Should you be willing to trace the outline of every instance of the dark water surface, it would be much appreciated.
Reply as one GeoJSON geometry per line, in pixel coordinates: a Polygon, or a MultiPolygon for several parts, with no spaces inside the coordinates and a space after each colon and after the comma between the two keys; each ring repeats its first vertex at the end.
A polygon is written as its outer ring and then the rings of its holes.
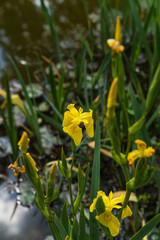
{"type": "MultiPolygon", "coordinates": [[[[14,78],[16,76],[12,66],[7,57],[7,55],[11,55],[14,60],[22,73],[23,74],[25,67],[23,66],[27,65],[31,71],[36,69],[40,66],[37,62],[36,53],[40,55],[44,55],[48,57],[52,56],[56,53],[53,40],[51,36],[49,28],[46,22],[43,14],[41,9],[40,0],[0,0],[0,69],[0,79],[4,74],[4,68],[7,68],[10,78],[14,78]]],[[[73,31],[72,27],[79,25],[84,29],[87,25],[87,21],[83,1],[85,0],[72,1],[74,0],[44,0],[45,4],[50,7],[51,10],[54,15],[55,22],[58,35],[61,41],[61,46],[65,48],[71,48],[74,44],[73,37],[72,35],[73,31]]],[[[89,12],[94,11],[98,6],[98,0],[88,0],[87,4],[89,12]]]]}

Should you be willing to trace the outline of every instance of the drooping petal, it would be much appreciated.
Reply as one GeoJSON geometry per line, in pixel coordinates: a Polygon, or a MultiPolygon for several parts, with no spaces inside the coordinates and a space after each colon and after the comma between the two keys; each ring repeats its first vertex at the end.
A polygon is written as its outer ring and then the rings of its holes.
{"type": "Polygon", "coordinates": [[[106,211],[98,216],[96,216],[96,218],[100,223],[106,227],[108,227],[112,236],[114,237],[115,236],[119,233],[120,223],[118,219],[118,218],[115,217],[111,212],[111,211],[106,210],[106,211]]]}
{"type": "Polygon", "coordinates": [[[80,143],[82,139],[82,129],[80,127],[75,124],[71,124],[68,126],[63,128],[64,133],[65,132],[70,136],[71,136],[74,141],[74,142],[77,147],[80,143]]]}
{"type": "Polygon", "coordinates": [[[111,221],[108,222],[108,227],[110,232],[113,237],[116,237],[114,236],[118,235],[120,226],[120,223],[117,217],[115,217],[112,213],[112,217],[111,221]]]}
{"type": "Polygon", "coordinates": [[[112,215],[111,211],[106,210],[106,211],[97,216],[96,217],[96,218],[100,223],[106,227],[108,227],[108,223],[112,220],[112,215]]]}
{"type": "Polygon", "coordinates": [[[129,206],[127,204],[127,207],[123,209],[121,219],[122,217],[122,220],[127,217],[132,215],[132,212],[129,206]]]}
{"type": "Polygon", "coordinates": [[[136,159],[141,157],[141,152],[138,150],[134,150],[128,154],[127,158],[129,162],[129,165],[132,165],[136,159]]]}

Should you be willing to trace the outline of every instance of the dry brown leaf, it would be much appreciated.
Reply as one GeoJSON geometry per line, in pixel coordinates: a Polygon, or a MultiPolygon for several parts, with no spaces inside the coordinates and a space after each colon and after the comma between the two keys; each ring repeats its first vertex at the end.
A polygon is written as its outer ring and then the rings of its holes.
{"type": "MultiPolygon", "coordinates": [[[[105,149],[101,148],[100,147],[100,152],[104,154],[104,155],[109,157],[112,158],[112,156],[111,152],[105,149]]],[[[94,149],[95,147],[95,141],[91,142],[87,145],[91,148],[94,149]]]]}
{"type": "MultiPolygon", "coordinates": [[[[143,216],[139,210],[138,213],[140,216],[142,220],[142,227],[144,227],[146,223],[143,217],[143,216]]],[[[147,240],[148,239],[146,235],[143,239],[143,240],[147,240]]]]}

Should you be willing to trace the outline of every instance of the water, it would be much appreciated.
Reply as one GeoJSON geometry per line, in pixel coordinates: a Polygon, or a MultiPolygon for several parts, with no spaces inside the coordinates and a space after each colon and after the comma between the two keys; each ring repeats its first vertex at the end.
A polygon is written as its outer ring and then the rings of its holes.
{"type": "MultiPolygon", "coordinates": [[[[22,74],[24,74],[25,70],[25,65],[28,66],[31,72],[35,71],[39,66],[37,61],[36,54],[48,56],[46,57],[55,56],[56,58],[56,53],[54,43],[50,33],[49,27],[46,23],[44,16],[42,12],[40,4],[40,0],[0,0],[0,63],[0,79],[4,75],[4,71],[5,67],[8,70],[9,76],[12,79],[16,77],[15,72],[9,61],[7,56],[10,55],[15,61],[22,74]]],[[[45,5],[50,5],[53,12],[56,25],[57,32],[60,39],[62,48],[72,48],[75,43],[73,39],[73,31],[72,27],[80,25],[83,30],[87,25],[87,21],[83,1],[85,0],[72,1],[74,0],[45,0],[45,5]]],[[[97,7],[97,0],[88,0],[87,3],[89,11],[90,12],[94,11],[97,7]]]]}

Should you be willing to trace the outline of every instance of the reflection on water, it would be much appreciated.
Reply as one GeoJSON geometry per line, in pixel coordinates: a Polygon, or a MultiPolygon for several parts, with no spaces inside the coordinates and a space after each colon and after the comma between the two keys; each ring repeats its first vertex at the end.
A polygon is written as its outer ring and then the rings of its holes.
{"type": "Polygon", "coordinates": [[[13,186],[8,182],[6,181],[1,185],[0,190],[0,239],[5,240],[44,240],[46,236],[50,234],[47,223],[44,218],[35,206],[31,208],[23,207],[19,204],[16,209],[14,215],[13,213],[15,208],[16,200],[16,193],[13,186]]]}
{"type": "MultiPolygon", "coordinates": [[[[42,12],[40,4],[40,0],[1,0],[0,3],[0,60],[0,78],[3,74],[4,68],[7,68],[9,72],[9,76],[13,78],[14,74],[13,68],[7,58],[7,54],[11,55],[14,60],[18,63],[18,68],[19,66],[23,72],[24,66],[22,65],[29,65],[31,69],[36,69],[38,66],[35,55],[35,51],[42,55],[42,53],[49,56],[56,55],[54,47],[54,43],[42,12]]],[[[68,39],[68,41],[72,39],[72,32],[71,25],[75,26],[79,24],[84,28],[87,24],[87,20],[85,17],[85,12],[83,2],[83,0],[74,1],[70,0],[45,0],[46,5],[49,4],[54,15],[57,31],[60,39],[63,40],[68,39]]],[[[87,0],[89,11],[93,11],[97,5],[97,0],[87,0]]]]}

